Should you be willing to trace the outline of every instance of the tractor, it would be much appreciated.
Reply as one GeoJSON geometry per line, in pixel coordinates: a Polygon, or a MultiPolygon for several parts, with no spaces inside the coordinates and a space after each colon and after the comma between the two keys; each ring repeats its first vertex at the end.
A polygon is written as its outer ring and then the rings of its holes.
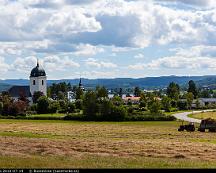
{"type": "Polygon", "coordinates": [[[195,126],[193,122],[188,123],[190,124],[184,125],[183,126],[183,121],[181,126],[180,124],[180,128],[179,126],[178,131],[184,131],[185,130],[189,132],[194,132],[195,130],[195,126]]]}

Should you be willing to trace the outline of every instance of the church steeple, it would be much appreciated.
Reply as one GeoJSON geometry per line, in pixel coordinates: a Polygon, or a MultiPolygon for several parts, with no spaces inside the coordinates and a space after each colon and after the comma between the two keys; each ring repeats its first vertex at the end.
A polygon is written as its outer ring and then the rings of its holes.
{"type": "Polygon", "coordinates": [[[80,78],[79,85],[80,89],[82,86],[81,76],[80,78]]]}
{"type": "Polygon", "coordinates": [[[39,67],[39,59],[37,57],[37,67],[39,67]]]}

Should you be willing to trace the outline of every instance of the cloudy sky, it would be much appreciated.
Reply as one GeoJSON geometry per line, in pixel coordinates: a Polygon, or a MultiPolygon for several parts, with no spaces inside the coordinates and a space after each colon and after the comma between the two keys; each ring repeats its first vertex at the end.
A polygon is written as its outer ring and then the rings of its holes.
{"type": "Polygon", "coordinates": [[[87,78],[141,77],[171,75],[204,75],[208,74],[212,75],[216,74],[216,0],[0,0],[0,78],[28,78],[31,70],[35,66],[37,57],[45,69],[49,79],[76,78],[80,76],[87,78]]]}

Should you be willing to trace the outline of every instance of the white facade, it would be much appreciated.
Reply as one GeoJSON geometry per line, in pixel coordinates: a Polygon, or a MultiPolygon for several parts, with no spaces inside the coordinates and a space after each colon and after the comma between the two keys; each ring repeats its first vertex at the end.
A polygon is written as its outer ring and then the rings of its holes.
{"type": "Polygon", "coordinates": [[[47,93],[47,77],[45,76],[39,76],[37,77],[30,77],[30,90],[32,97],[34,93],[35,92],[39,91],[43,92],[43,93],[46,97],[47,93]]]}

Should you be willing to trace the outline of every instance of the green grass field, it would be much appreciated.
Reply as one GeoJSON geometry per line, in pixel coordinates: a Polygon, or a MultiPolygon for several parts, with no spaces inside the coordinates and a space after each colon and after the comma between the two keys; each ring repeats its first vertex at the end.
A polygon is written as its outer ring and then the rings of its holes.
{"type": "Polygon", "coordinates": [[[48,120],[13,120],[5,119],[0,121],[0,167],[9,168],[99,168],[216,168],[216,142],[214,133],[186,132],[178,132],[177,129],[181,122],[91,122],[66,121],[48,120]]]}
{"type": "Polygon", "coordinates": [[[216,119],[216,112],[212,111],[214,112],[205,112],[193,114],[190,114],[189,117],[200,119],[204,119],[209,118],[216,119]]]}
{"type": "Polygon", "coordinates": [[[66,115],[62,113],[55,113],[53,114],[41,114],[29,115],[32,117],[63,117],[66,115]]]}

